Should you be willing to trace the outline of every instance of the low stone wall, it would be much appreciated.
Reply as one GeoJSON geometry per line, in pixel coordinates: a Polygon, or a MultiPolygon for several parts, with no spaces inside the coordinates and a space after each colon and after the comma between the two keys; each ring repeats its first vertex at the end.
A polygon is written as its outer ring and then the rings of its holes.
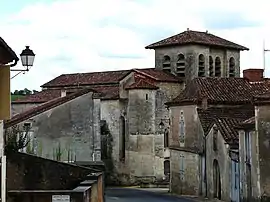
{"type": "Polygon", "coordinates": [[[30,201],[41,202],[45,201],[54,202],[53,198],[62,195],[69,198],[69,201],[78,202],[104,202],[103,174],[98,170],[65,163],[63,163],[35,156],[22,153],[9,153],[7,156],[7,182],[8,202],[26,202],[30,201]]]}
{"type": "Polygon", "coordinates": [[[76,187],[80,182],[84,180],[87,175],[93,172],[97,172],[97,170],[82,167],[65,163],[63,163],[31,155],[22,153],[8,153],[7,156],[7,190],[47,190],[56,189],[60,190],[65,189],[70,189],[76,187]]]}

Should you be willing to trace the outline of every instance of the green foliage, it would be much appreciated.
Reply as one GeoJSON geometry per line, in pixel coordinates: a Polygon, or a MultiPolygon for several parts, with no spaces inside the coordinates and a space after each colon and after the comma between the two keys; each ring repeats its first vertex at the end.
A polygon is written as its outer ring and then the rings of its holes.
{"type": "Polygon", "coordinates": [[[26,88],[22,89],[24,90],[16,90],[12,93],[10,94],[15,95],[22,95],[20,96],[24,95],[28,95],[37,93],[39,91],[34,90],[32,91],[26,88]]]}
{"type": "Polygon", "coordinates": [[[61,159],[63,152],[62,152],[60,143],[59,142],[57,148],[54,148],[53,151],[53,159],[57,161],[61,161],[61,159]]]}
{"type": "Polygon", "coordinates": [[[30,139],[28,135],[30,130],[30,128],[27,128],[24,130],[19,127],[17,125],[5,130],[5,151],[6,153],[14,151],[18,152],[21,148],[22,149],[29,145],[30,139]]]}

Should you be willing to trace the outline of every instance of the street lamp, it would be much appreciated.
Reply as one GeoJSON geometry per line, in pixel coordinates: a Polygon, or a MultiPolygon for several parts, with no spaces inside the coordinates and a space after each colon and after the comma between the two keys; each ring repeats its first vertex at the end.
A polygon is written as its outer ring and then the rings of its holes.
{"type": "Polygon", "coordinates": [[[30,68],[28,67],[32,67],[34,62],[35,55],[33,51],[28,47],[30,46],[26,46],[26,47],[22,52],[20,55],[23,68],[24,67],[26,67],[26,69],[12,69],[9,71],[17,71],[17,72],[19,71],[20,72],[16,74],[12,77],[10,78],[12,79],[17,76],[21,73],[25,74],[26,71],[29,71],[30,68]]]}
{"type": "Polygon", "coordinates": [[[30,46],[26,46],[26,50],[25,48],[20,55],[22,64],[25,68],[26,66],[26,71],[29,71],[29,66],[33,66],[35,55],[33,51],[28,47],[30,46]]]}

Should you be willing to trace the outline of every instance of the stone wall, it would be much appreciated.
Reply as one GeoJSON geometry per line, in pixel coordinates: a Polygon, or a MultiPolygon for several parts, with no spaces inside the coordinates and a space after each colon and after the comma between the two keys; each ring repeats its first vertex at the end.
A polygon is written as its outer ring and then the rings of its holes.
{"type": "Polygon", "coordinates": [[[15,115],[21,113],[30,109],[37,106],[41,105],[42,104],[34,103],[12,103],[11,106],[11,112],[13,117],[15,115]]]}
{"type": "Polygon", "coordinates": [[[236,77],[240,77],[240,52],[238,51],[223,49],[209,48],[208,46],[196,45],[188,45],[184,46],[164,47],[155,49],[155,67],[158,69],[162,69],[164,56],[167,55],[171,58],[171,72],[175,74],[177,68],[176,64],[178,59],[178,54],[184,54],[186,61],[186,79],[189,80],[193,78],[198,76],[198,67],[199,55],[202,54],[204,55],[205,59],[206,76],[209,76],[209,56],[212,56],[214,61],[216,56],[219,56],[221,60],[221,77],[228,77],[229,67],[229,61],[230,57],[234,57],[235,61],[236,73],[236,77]]]}
{"type": "Polygon", "coordinates": [[[45,190],[49,190],[53,189],[57,190],[70,189],[74,188],[89,174],[97,171],[86,168],[64,163],[54,161],[47,159],[45,159],[27,154],[21,153],[7,153],[7,190],[38,190],[36,189],[45,190]]]}
{"type": "Polygon", "coordinates": [[[170,146],[175,147],[192,150],[195,152],[202,151],[203,147],[203,131],[199,121],[199,118],[197,112],[197,106],[195,105],[188,105],[186,106],[180,106],[170,107],[170,117],[171,121],[170,134],[169,140],[170,146]],[[180,126],[179,128],[181,114],[182,114],[184,121],[184,137],[182,141],[180,141],[180,126]]]}
{"type": "Polygon", "coordinates": [[[270,110],[270,106],[268,105],[263,105],[261,106],[257,106],[255,111],[256,117],[256,130],[258,131],[257,138],[258,143],[257,148],[257,154],[259,154],[259,176],[260,190],[259,190],[261,197],[270,200],[270,176],[269,172],[270,168],[270,156],[269,152],[270,146],[270,116],[269,112],[270,110]]]}
{"type": "Polygon", "coordinates": [[[229,148],[220,132],[218,132],[217,137],[217,150],[215,151],[213,147],[213,126],[206,138],[206,161],[207,191],[207,196],[213,198],[214,196],[214,190],[215,190],[213,181],[214,171],[215,173],[214,166],[214,161],[215,159],[218,163],[219,170],[220,174],[221,186],[221,199],[225,201],[230,201],[231,181],[230,182],[231,170],[231,160],[229,154],[229,148]]]}
{"type": "Polygon", "coordinates": [[[38,155],[38,156],[60,161],[70,162],[75,161],[101,161],[100,146],[101,148],[100,141],[100,101],[96,99],[92,99],[92,93],[88,93],[47,111],[44,112],[20,124],[31,123],[31,130],[30,134],[32,142],[23,151],[30,153],[38,155]]]}
{"type": "Polygon", "coordinates": [[[200,158],[198,154],[182,151],[177,150],[175,149],[171,149],[171,157],[170,155],[171,163],[171,176],[170,191],[177,194],[182,195],[199,195],[200,191],[200,158]]]}
{"type": "Polygon", "coordinates": [[[96,202],[103,202],[104,200],[103,176],[101,172],[97,170],[59,162],[34,156],[28,154],[13,152],[9,152],[7,155],[7,202],[17,202],[21,201],[23,202],[34,201],[39,202],[52,201],[52,195],[64,195],[70,197],[70,201],[79,202],[87,202],[91,201],[96,202]]]}
{"type": "Polygon", "coordinates": [[[204,143],[203,138],[203,131],[198,118],[197,108],[194,104],[189,106],[182,106],[170,107],[170,115],[171,123],[169,141],[171,152],[171,191],[179,194],[188,195],[199,195],[201,192],[201,158],[199,153],[203,151],[203,147],[204,143]],[[181,137],[180,130],[180,118],[181,116],[184,122],[183,126],[184,136],[185,137],[181,137]],[[181,186],[178,185],[180,182],[181,186]]]}

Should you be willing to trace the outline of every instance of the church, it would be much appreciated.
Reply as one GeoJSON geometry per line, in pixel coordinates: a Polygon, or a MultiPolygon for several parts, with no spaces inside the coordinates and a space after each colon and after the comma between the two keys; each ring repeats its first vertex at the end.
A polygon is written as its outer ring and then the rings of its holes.
{"type": "Polygon", "coordinates": [[[230,201],[239,201],[241,196],[239,172],[239,137],[237,127],[250,118],[254,117],[254,108],[253,97],[259,94],[263,94],[269,92],[270,82],[263,75],[263,69],[246,69],[240,78],[240,52],[249,49],[208,32],[193,31],[188,29],[183,32],[154,43],[144,48],[155,50],[155,68],[67,74],[60,75],[52,80],[42,85],[42,91],[17,100],[12,103],[12,119],[5,123],[6,131],[15,126],[26,127],[30,128],[31,144],[24,152],[30,151],[36,155],[61,161],[74,163],[79,162],[84,165],[92,161],[101,161],[110,158],[112,163],[110,178],[114,184],[129,185],[148,183],[153,184],[165,183],[170,184],[170,191],[178,194],[189,195],[198,195],[230,201]],[[106,134],[100,129],[106,125],[106,134]]]}

